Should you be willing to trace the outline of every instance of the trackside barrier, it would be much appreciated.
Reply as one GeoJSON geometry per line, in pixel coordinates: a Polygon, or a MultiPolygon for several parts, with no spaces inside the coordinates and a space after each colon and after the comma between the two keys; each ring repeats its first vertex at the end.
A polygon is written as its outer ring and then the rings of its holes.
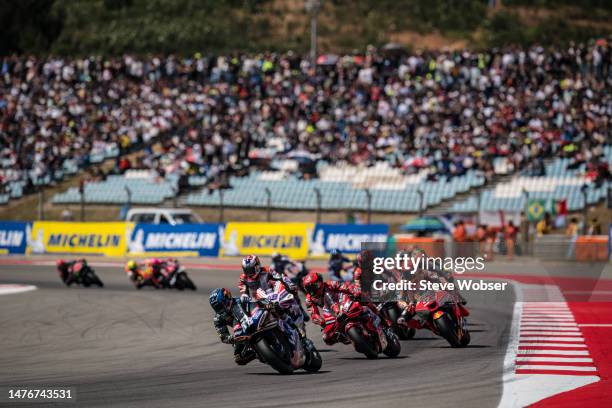
{"type": "Polygon", "coordinates": [[[575,255],[576,261],[608,261],[608,237],[604,235],[599,235],[597,236],[578,236],[575,245],[575,255]]]}
{"type": "Polygon", "coordinates": [[[0,254],[25,254],[28,242],[31,236],[32,224],[28,222],[24,222],[0,221],[0,254]]]}
{"type": "Polygon", "coordinates": [[[228,222],[226,226],[221,248],[221,256],[230,256],[250,254],[261,255],[271,255],[276,252],[295,258],[300,259],[306,258],[308,254],[308,242],[309,232],[314,229],[314,223],[267,223],[263,222],[257,223],[228,222]]]}
{"type": "Polygon", "coordinates": [[[128,231],[129,241],[127,245],[128,255],[158,254],[162,256],[218,256],[221,240],[224,235],[224,224],[186,224],[180,225],[156,224],[136,224],[132,231],[128,231]]]}
{"type": "Polygon", "coordinates": [[[445,241],[441,238],[417,237],[402,235],[395,235],[393,238],[396,248],[392,249],[395,251],[399,248],[408,249],[414,246],[420,248],[430,257],[445,257],[445,241]]]}
{"type": "Polygon", "coordinates": [[[48,253],[69,254],[93,254],[111,256],[122,256],[126,253],[127,231],[134,224],[122,222],[53,222],[41,221],[33,223],[31,238],[28,243],[27,253],[40,254],[48,253]]]}
{"type": "Polygon", "coordinates": [[[172,225],[139,224],[120,222],[63,222],[41,221],[32,223],[22,222],[0,222],[0,254],[91,254],[111,256],[144,256],[148,255],[167,256],[233,256],[249,254],[270,255],[276,252],[298,259],[326,257],[332,249],[338,249],[347,254],[359,253],[362,242],[387,242],[389,227],[385,224],[356,225],[352,224],[321,224],[296,222],[282,223],[261,222],[253,223],[240,222],[172,225]]]}
{"type": "Polygon", "coordinates": [[[323,257],[328,255],[331,250],[337,249],[346,254],[357,254],[361,249],[361,243],[382,242],[386,242],[388,238],[389,228],[387,224],[316,224],[313,233],[309,236],[308,249],[309,257],[323,257]]]}

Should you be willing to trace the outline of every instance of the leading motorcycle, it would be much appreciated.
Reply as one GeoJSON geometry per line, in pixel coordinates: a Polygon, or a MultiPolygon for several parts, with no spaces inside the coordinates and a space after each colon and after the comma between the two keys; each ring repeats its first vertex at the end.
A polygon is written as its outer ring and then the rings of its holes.
{"type": "Polygon", "coordinates": [[[456,293],[445,291],[428,291],[421,295],[417,301],[412,319],[407,322],[407,327],[418,329],[426,328],[447,340],[451,347],[465,347],[471,342],[470,333],[467,326],[467,321],[466,317],[469,316],[469,311],[462,305],[461,300],[456,293]]]}

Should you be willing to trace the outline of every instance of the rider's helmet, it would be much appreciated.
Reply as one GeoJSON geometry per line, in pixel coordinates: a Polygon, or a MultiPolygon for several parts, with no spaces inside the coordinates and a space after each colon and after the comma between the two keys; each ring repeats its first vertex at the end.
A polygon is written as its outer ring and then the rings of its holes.
{"type": "Polygon", "coordinates": [[[259,276],[261,269],[261,263],[257,255],[247,255],[242,261],[242,269],[248,281],[255,281],[259,276]]]}
{"type": "Polygon", "coordinates": [[[338,258],[342,256],[342,254],[340,250],[335,248],[331,250],[330,253],[331,258],[338,258]]]}
{"type": "Polygon", "coordinates": [[[272,263],[276,263],[282,260],[282,255],[280,253],[276,252],[275,251],[272,255],[271,259],[272,263]]]}
{"type": "Polygon", "coordinates": [[[65,261],[62,259],[57,259],[56,262],[56,267],[59,269],[63,268],[65,265],[65,261]]]}
{"type": "Polygon", "coordinates": [[[216,313],[223,313],[228,311],[232,305],[233,299],[231,293],[228,289],[224,288],[217,288],[212,291],[209,298],[209,303],[216,313]]]}
{"type": "Polygon", "coordinates": [[[132,272],[136,270],[137,268],[137,263],[133,260],[129,260],[126,264],[125,268],[126,272],[132,272]]]}
{"type": "Polygon", "coordinates": [[[321,274],[313,272],[309,272],[302,280],[303,286],[305,291],[312,296],[320,297],[323,293],[324,285],[323,278],[321,274]]]}

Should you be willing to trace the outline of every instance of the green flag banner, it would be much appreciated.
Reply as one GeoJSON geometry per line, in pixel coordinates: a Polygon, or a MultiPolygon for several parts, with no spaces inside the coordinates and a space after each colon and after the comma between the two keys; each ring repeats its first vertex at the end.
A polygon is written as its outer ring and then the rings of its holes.
{"type": "Polygon", "coordinates": [[[542,219],[546,210],[546,200],[538,199],[529,199],[527,207],[527,216],[528,220],[533,222],[542,219]]]}

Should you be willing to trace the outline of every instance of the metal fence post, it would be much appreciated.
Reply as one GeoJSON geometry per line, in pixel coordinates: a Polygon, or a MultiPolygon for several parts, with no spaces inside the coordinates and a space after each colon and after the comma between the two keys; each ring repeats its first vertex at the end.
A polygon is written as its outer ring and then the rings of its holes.
{"type": "Polygon", "coordinates": [[[369,189],[365,188],[367,189],[364,189],[367,199],[367,223],[370,224],[371,222],[371,214],[372,210],[371,206],[372,202],[372,195],[369,189]]]}
{"type": "Polygon", "coordinates": [[[44,193],[43,189],[39,187],[38,196],[38,201],[39,199],[38,206],[38,218],[40,221],[44,220],[44,193]]]}
{"type": "Polygon", "coordinates": [[[417,188],[417,193],[419,196],[419,202],[418,213],[419,217],[422,217],[423,215],[423,208],[424,194],[422,190],[418,189],[417,188]]]}
{"type": "Polygon", "coordinates": [[[529,234],[530,232],[530,224],[528,211],[529,205],[529,196],[530,198],[529,192],[525,189],[523,189],[522,192],[525,198],[524,210],[523,210],[525,218],[526,230],[524,236],[523,249],[525,254],[531,253],[529,246],[530,242],[531,242],[529,234]]]}
{"type": "Polygon", "coordinates": [[[322,199],[320,189],[315,187],[313,190],[316,196],[317,205],[316,212],[316,221],[318,224],[321,223],[321,197],[322,199]]]}
{"type": "Polygon", "coordinates": [[[81,222],[85,221],[85,195],[84,188],[83,188],[80,193],[80,220],[81,222]]]}
{"type": "Polygon", "coordinates": [[[477,214],[476,218],[477,222],[477,226],[479,226],[481,222],[480,213],[481,213],[482,203],[482,192],[479,191],[477,195],[477,214]]]}
{"type": "Polygon", "coordinates": [[[271,200],[272,194],[269,188],[267,186],[265,189],[265,192],[267,196],[267,213],[266,218],[267,222],[270,222],[271,220],[271,200]]]}
{"type": "Polygon", "coordinates": [[[585,183],[581,188],[581,192],[583,196],[584,205],[582,211],[583,219],[583,223],[582,234],[585,235],[587,234],[587,227],[588,221],[587,223],[588,211],[588,194],[587,196],[588,191],[588,187],[585,183]]]}
{"type": "Polygon", "coordinates": [[[128,211],[131,207],[132,201],[132,193],[130,188],[126,186],[124,186],[125,192],[126,190],[127,198],[127,203],[128,211]]]}

